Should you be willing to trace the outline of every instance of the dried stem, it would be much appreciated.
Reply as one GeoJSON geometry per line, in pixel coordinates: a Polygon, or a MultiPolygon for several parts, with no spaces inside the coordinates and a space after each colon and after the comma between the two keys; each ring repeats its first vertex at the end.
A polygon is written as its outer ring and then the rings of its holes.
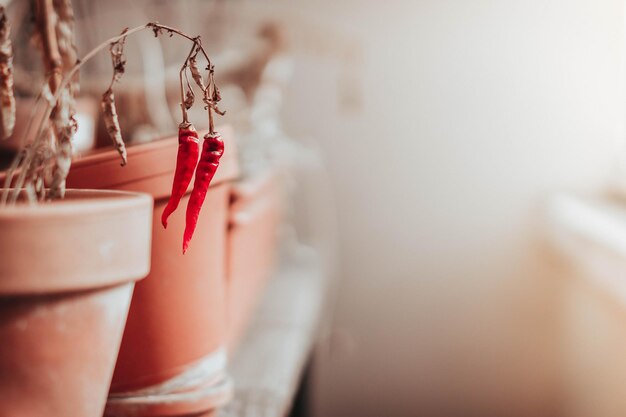
{"type": "MultiPolygon", "coordinates": [[[[53,113],[52,122],[56,140],[56,157],[49,195],[50,199],[62,198],[65,193],[65,183],[71,165],[72,149],[72,139],[77,129],[75,97],[79,90],[77,74],[70,79],[70,83],[64,87],[57,105],[57,109],[53,113]]],[[[74,16],[70,0],[53,0],[53,5],[56,16],[55,35],[63,73],[67,73],[77,61],[77,52],[74,39],[74,16]]],[[[40,164],[45,166],[48,160],[48,154],[52,154],[51,149],[52,143],[43,144],[36,148],[34,152],[41,152],[40,160],[35,160],[34,165],[40,164]]],[[[27,184],[33,184],[36,192],[37,183],[42,183],[43,169],[37,170],[35,178],[27,178],[27,184]]]]}
{"type": "MultiPolygon", "coordinates": [[[[38,146],[33,149],[34,155],[34,162],[26,169],[25,180],[27,187],[32,185],[34,187],[34,191],[39,191],[36,183],[43,183],[46,176],[46,168],[50,166],[49,162],[54,158],[52,143],[55,139],[55,138],[51,130],[47,130],[48,135],[46,139],[39,142],[38,146]]],[[[69,170],[69,166],[64,165],[60,169],[65,169],[69,170]]],[[[59,169],[57,164],[54,174],[56,177],[56,173],[59,169]]],[[[61,162],[67,164],[66,160],[61,162]]]]}
{"type": "Polygon", "coordinates": [[[52,0],[36,0],[36,6],[37,26],[41,32],[41,38],[43,46],[44,62],[48,76],[48,83],[53,94],[58,90],[62,80],[62,61],[58,46],[55,26],[53,21],[56,17],[52,0]]]}
{"type": "MultiPolygon", "coordinates": [[[[56,33],[58,48],[61,58],[64,71],[68,71],[76,62],[78,57],[74,36],[74,17],[71,0],[53,0],[53,6],[58,18],[56,26],[56,33]]],[[[77,77],[74,77],[73,87],[78,88],[77,77]]]]}
{"type": "MultiPolygon", "coordinates": [[[[177,29],[154,22],[126,30],[122,34],[113,37],[97,46],[86,54],[82,59],[76,60],[75,64],[66,71],[60,82],[57,75],[60,65],[59,54],[54,54],[55,39],[44,19],[42,27],[46,30],[41,34],[44,45],[44,51],[51,65],[50,91],[54,94],[43,116],[43,121],[39,126],[32,145],[27,148],[24,153],[19,153],[6,176],[13,179],[16,169],[22,169],[19,175],[11,198],[7,200],[7,194],[11,191],[5,186],[0,202],[15,202],[24,184],[27,169],[34,161],[37,147],[43,139],[43,131],[49,126],[48,121],[62,102],[63,92],[73,80],[75,76],[83,65],[108,46],[111,50],[115,44],[123,40],[128,36],[148,28],[152,29],[156,37],[164,32],[172,36],[176,34],[193,42],[192,54],[195,50],[201,51],[208,63],[209,81],[204,93],[203,101],[207,104],[210,132],[214,134],[214,123],[212,111],[214,110],[219,114],[223,114],[217,107],[217,103],[220,99],[218,90],[213,79],[213,66],[198,37],[192,37],[177,29]]],[[[40,10],[50,10],[52,0],[36,0],[40,10]]],[[[114,103],[112,89],[108,89],[103,96],[114,103]]],[[[64,130],[71,136],[75,130],[75,123],[74,130],[64,130]]],[[[186,97],[182,94],[181,101],[185,102],[186,97]]],[[[188,64],[188,59],[183,65],[184,69],[188,64]]],[[[115,110],[114,105],[108,110],[115,110]]],[[[181,94],[185,92],[181,88],[181,94]]],[[[62,166],[64,172],[66,167],[62,166]]],[[[117,120],[113,116],[112,120],[117,120]]],[[[184,108],[184,104],[180,107],[184,108]]]]}
{"type": "Polygon", "coordinates": [[[3,192],[0,198],[0,205],[6,205],[9,195],[8,191],[10,188],[16,171],[20,164],[24,159],[26,155],[26,149],[23,149],[18,152],[16,156],[13,160],[7,172],[3,186],[3,192]]]}
{"type": "Polygon", "coordinates": [[[209,104],[207,107],[209,122],[209,134],[213,135],[215,132],[214,119],[212,111],[212,108],[209,104]]]}
{"type": "MultiPolygon", "coordinates": [[[[37,18],[40,23],[39,28],[42,41],[45,66],[49,73],[48,85],[52,93],[59,93],[59,99],[52,103],[54,107],[50,118],[56,144],[54,172],[50,187],[50,199],[63,198],[65,191],[65,183],[71,163],[72,147],[71,141],[77,129],[77,122],[75,118],[75,94],[78,89],[77,77],[72,77],[68,83],[61,86],[62,75],[68,72],[75,63],[77,54],[74,42],[74,18],[69,0],[38,0],[37,18]]],[[[34,143],[34,157],[32,165],[43,165],[47,160],[37,156],[52,152],[52,143],[48,143],[51,152],[42,150],[46,146],[46,141],[34,143]]],[[[39,178],[39,173],[44,170],[27,170],[37,175],[27,175],[25,180],[27,185],[33,185],[39,178]]]]}
{"type": "Polygon", "coordinates": [[[217,103],[221,100],[220,94],[214,79],[214,67],[210,63],[207,68],[209,71],[209,78],[207,87],[205,91],[204,101],[206,105],[208,111],[209,123],[209,134],[213,135],[215,132],[214,127],[214,123],[212,111],[214,111],[220,115],[226,114],[217,107],[217,103]]]}
{"type": "Polygon", "coordinates": [[[185,38],[195,43],[197,47],[203,54],[210,67],[212,65],[211,61],[208,55],[204,49],[201,43],[200,37],[193,37],[175,28],[160,24],[157,22],[152,22],[145,25],[152,28],[155,35],[155,37],[164,32],[164,31],[168,33],[170,37],[176,34],[185,38]]]}
{"type": "Polygon", "coordinates": [[[12,135],[15,124],[16,105],[13,88],[13,49],[10,37],[10,25],[6,16],[4,7],[0,6],[0,139],[5,139],[12,135]]]}
{"type": "Polygon", "coordinates": [[[194,102],[195,98],[193,90],[189,84],[187,77],[186,70],[191,57],[197,49],[197,44],[194,42],[191,49],[180,70],[179,76],[180,80],[180,91],[182,102],[181,101],[182,121],[181,126],[188,127],[189,123],[187,110],[190,109],[194,102]],[[183,82],[183,75],[187,81],[187,90],[185,93],[185,88],[183,82]]]}

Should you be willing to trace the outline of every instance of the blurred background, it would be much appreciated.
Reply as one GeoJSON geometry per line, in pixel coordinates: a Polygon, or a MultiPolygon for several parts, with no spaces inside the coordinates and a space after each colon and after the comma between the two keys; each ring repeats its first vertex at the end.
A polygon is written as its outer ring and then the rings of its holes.
{"type": "MultiPolygon", "coordinates": [[[[604,417],[626,415],[626,382],[625,233],[626,152],[624,148],[625,13],[623,0],[496,0],[282,1],[97,1],[75,0],[79,51],[85,51],[124,28],[155,20],[201,34],[214,61],[227,115],[243,145],[244,169],[252,171],[267,158],[284,158],[301,168],[293,183],[292,239],[319,252],[330,278],[323,318],[305,385],[306,415],[317,417],[372,416],[571,416],[604,417]]],[[[128,45],[129,66],[120,100],[122,129],[132,141],[143,141],[176,129],[177,78],[170,89],[154,88],[175,75],[188,50],[184,43],[162,37],[156,46],[149,32],[128,45]],[[133,83],[142,85],[134,96],[133,83]]],[[[82,71],[83,92],[102,90],[111,68],[107,56],[82,71]]],[[[10,13],[21,13],[15,1],[10,13]]],[[[31,94],[25,81],[22,95],[31,94]]]]}
{"type": "MultiPolygon", "coordinates": [[[[337,212],[338,240],[338,293],[329,349],[315,358],[314,405],[317,416],[617,416],[625,414],[624,311],[619,302],[573,278],[583,268],[571,260],[563,260],[551,241],[546,213],[555,192],[600,193],[610,190],[619,193],[624,182],[623,157],[624,3],[620,1],[454,1],[324,2],[289,4],[289,13],[317,25],[319,41],[331,38],[326,57],[298,56],[284,116],[285,124],[295,136],[307,137],[317,145],[329,170],[337,212]],[[354,44],[350,52],[333,51],[339,43],[335,37],[354,44]],[[336,53],[339,68],[326,69],[336,53]]],[[[607,272],[619,279],[623,264],[607,272]]]]}

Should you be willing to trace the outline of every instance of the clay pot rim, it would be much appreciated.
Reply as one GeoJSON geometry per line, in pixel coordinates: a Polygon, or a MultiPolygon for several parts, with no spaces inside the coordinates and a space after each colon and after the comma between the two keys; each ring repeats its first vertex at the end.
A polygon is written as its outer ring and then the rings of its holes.
{"type": "Polygon", "coordinates": [[[75,292],[136,281],[145,277],[149,273],[153,198],[149,194],[125,191],[68,189],[64,200],[37,204],[22,203],[0,208],[0,228],[3,232],[2,255],[0,266],[0,297],[75,292]],[[32,254],[42,254],[35,262],[30,262],[32,254]],[[130,230],[131,235],[123,235],[130,230]]]}
{"type": "Polygon", "coordinates": [[[62,215],[63,216],[102,212],[109,211],[113,209],[129,209],[144,205],[153,201],[149,194],[127,191],[105,190],[77,189],[67,189],[64,199],[36,204],[29,204],[26,202],[18,202],[17,204],[8,206],[0,206],[0,221],[9,221],[15,218],[21,218],[62,215]]]}

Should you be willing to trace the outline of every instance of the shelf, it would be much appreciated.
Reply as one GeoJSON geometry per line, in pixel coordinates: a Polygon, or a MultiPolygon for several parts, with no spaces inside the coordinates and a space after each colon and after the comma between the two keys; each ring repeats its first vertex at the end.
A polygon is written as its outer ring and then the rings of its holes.
{"type": "Polygon", "coordinates": [[[255,316],[231,362],[230,371],[235,383],[234,399],[217,414],[221,417],[233,417],[256,416],[272,417],[285,416],[289,411],[314,342],[325,292],[325,280],[322,274],[314,267],[303,265],[283,267],[269,283],[255,316]]]}

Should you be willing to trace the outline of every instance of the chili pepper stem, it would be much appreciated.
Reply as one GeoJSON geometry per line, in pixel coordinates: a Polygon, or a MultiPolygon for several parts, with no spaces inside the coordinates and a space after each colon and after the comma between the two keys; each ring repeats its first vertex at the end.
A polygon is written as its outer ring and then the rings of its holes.
{"type": "Polygon", "coordinates": [[[182,67],[180,73],[180,87],[181,101],[180,105],[182,114],[183,123],[188,123],[188,116],[186,106],[184,100],[185,92],[184,94],[183,77],[183,73],[184,67],[182,67]]]}
{"type": "Polygon", "coordinates": [[[209,106],[208,107],[209,128],[209,132],[211,135],[215,135],[214,120],[211,107],[209,106]]]}

